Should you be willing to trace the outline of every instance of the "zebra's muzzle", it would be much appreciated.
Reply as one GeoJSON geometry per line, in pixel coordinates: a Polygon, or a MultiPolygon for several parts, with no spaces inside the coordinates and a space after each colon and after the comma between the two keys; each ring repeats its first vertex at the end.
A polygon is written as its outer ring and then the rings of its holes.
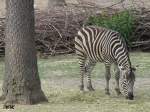
{"type": "Polygon", "coordinates": [[[127,95],[126,99],[133,100],[134,98],[134,97],[133,93],[128,93],[128,97],[127,95]]]}

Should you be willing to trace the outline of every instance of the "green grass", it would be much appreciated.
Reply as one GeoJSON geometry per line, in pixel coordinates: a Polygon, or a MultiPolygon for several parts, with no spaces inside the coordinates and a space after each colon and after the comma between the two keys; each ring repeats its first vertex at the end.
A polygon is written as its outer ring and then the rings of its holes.
{"type": "MultiPolygon", "coordinates": [[[[60,77],[58,78],[65,77],[79,77],[79,68],[78,61],[76,57],[77,56],[71,55],[67,55],[65,56],[61,56],[51,57],[47,60],[48,59],[41,59],[38,61],[40,77],[42,78],[53,77],[60,77]]],[[[136,76],[138,77],[142,77],[147,78],[145,77],[150,77],[149,69],[150,67],[150,53],[131,53],[130,55],[133,66],[138,66],[136,72],[136,76]]],[[[98,78],[96,77],[103,78],[104,76],[104,71],[105,73],[104,65],[101,63],[97,63],[97,64],[94,70],[93,69],[92,77],[98,78]]],[[[112,76],[114,76],[113,67],[112,68],[112,76]]]]}
{"type": "Polygon", "coordinates": [[[137,77],[143,77],[147,78],[150,77],[150,70],[149,72],[150,64],[150,53],[132,53],[131,55],[131,59],[132,63],[134,66],[138,66],[137,68],[136,75],[137,73],[137,77]]]}
{"type": "MultiPolygon", "coordinates": [[[[49,57],[49,59],[39,59],[38,62],[39,72],[40,76],[42,79],[54,77],[58,78],[65,77],[79,77],[79,68],[78,61],[75,55],[60,55],[62,56],[49,57]]],[[[138,66],[136,72],[136,76],[139,77],[144,77],[142,78],[150,77],[150,71],[149,73],[150,63],[150,53],[140,53],[136,52],[134,53],[130,53],[131,61],[133,65],[134,66],[138,66]]],[[[95,68],[92,73],[92,77],[99,78],[103,78],[104,76],[105,71],[104,66],[102,63],[97,63],[97,64],[95,68]]],[[[0,59],[0,79],[2,79],[4,72],[4,59],[0,59]]],[[[112,76],[114,76],[113,67],[112,68],[112,76]]]]}
{"type": "MultiPolygon", "coordinates": [[[[43,88],[43,90],[48,90],[44,93],[46,93],[48,100],[49,98],[49,103],[44,103],[36,105],[29,106],[25,105],[16,105],[15,108],[15,112],[27,112],[25,111],[32,112],[113,112],[149,112],[150,106],[150,92],[145,92],[145,90],[144,88],[140,89],[137,90],[139,91],[136,95],[136,99],[132,101],[125,100],[123,96],[121,96],[117,97],[114,93],[110,96],[106,96],[104,93],[104,91],[99,89],[94,92],[89,92],[83,93],[75,89],[62,89],[59,87],[55,88],[43,88]]],[[[146,91],[150,91],[150,86],[149,89],[146,91]]],[[[0,109],[1,111],[5,111],[2,109],[0,109]]]]}
{"type": "Polygon", "coordinates": [[[77,75],[79,73],[76,71],[79,71],[78,63],[75,56],[71,55],[66,55],[68,56],[61,56],[49,57],[48,61],[47,59],[40,59],[38,63],[39,67],[39,71],[41,78],[54,77],[52,76],[57,77],[72,77],[77,75]]]}
{"type": "MultiPolygon", "coordinates": [[[[105,81],[104,80],[104,68],[103,64],[99,63],[94,70],[92,76],[94,77],[93,80],[96,85],[93,86],[97,89],[93,92],[80,92],[78,87],[79,83],[79,67],[76,56],[72,55],[64,55],[60,56],[50,57],[47,59],[40,59],[38,60],[39,72],[41,78],[42,88],[49,101],[49,103],[43,103],[35,105],[17,105],[15,106],[15,110],[12,112],[47,112],[149,112],[150,108],[150,74],[149,70],[150,66],[150,53],[141,53],[137,52],[135,53],[131,53],[130,56],[133,64],[138,66],[136,75],[137,77],[135,85],[135,100],[131,101],[125,99],[124,96],[118,96],[115,94],[114,87],[114,80],[111,80],[111,85],[110,89],[111,95],[109,96],[105,95],[104,90],[105,81]]],[[[4,73],[4,62],[2,58],[0,61],[0,75],[1,73],[0,79],[4,73]]],[[[4,112],[7,110],[2,109],[3,105],[1,101],[0,104],[0,112],[4,112]]],[[[0,81],[0,89],[2,85],[2,81],[0,81]]],[[[1,90],[0,93],[1,95],[1,90]]]]}

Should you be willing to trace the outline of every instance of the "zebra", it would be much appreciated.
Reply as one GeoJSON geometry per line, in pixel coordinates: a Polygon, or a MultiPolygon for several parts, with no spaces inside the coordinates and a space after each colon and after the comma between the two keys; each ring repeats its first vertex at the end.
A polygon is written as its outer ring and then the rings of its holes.
{"type": "Polygon", "coordinates": [[[119,32],[108,29],[103,27],[91,26],[86,26],[80,29],[75,37],[75,50],[79,60],[81,79],[81,81],[80,90],[84,91],[84,77],[86,74],[87,78],[87,89],[90,91],[94,91],[91,80],[91,73],[93,69],[97,62],[99,62],[104,63],[105,67],[105,77],[106,81],[105,94],[110,95],[109,88],[109,81],[111,77],[110,69],[112,64],[116,65],[115,82],[115,90],[118,96],[122,93],[127,99],[133,100],[134,99],[133,90],[135,80],[135,76],[134,72],[135,70],[131,65],[131,63],[126,43],[119,32]]]}

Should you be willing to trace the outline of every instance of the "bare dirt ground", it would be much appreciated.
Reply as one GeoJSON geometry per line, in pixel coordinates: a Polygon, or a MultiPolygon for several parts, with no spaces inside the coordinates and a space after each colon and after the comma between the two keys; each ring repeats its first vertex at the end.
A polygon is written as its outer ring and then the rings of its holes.
{"type": "MultiPolygon", "coordinates": [[[[102,8],[111,6],[113,4],[118,3],[122,0],[67,0],[65,1],[69,4],[76,4],[76,5],[80,3],[81,4],[98,5],[96,6],[102,7],[102,8]]],[[[150,8],[150,0],[124,0],[124,2],[117,5],[113,6],[113,8],[127,8],[132,6],[138,8],[136,7],[141,7],[150,8]]],[[[48,0],[35,0],[35,8],[38,8],[42,10],[46,10],[47,8],[48,0]]],[[[0,3],[0,17],[4,17],[5,15],[5,0],[1,0],[0,3]]]]}

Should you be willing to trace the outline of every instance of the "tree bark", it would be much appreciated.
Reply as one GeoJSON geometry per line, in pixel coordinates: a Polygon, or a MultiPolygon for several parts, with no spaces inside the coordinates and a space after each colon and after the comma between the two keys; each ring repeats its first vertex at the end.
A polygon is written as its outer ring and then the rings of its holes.
{"type": "Polygon", "coordinates": [[[37,60],[35,47],[34,36],[35,32],[34,31],[34,10],[33,5],[34,1],[32,0],[6,0],[6,6],[7,10],[6,15],[7,15],[6,22],[6,34],[5,41],[6,45],[5,50],[5,72],[3,85],[2,90],[3,88],[3,100],[5,100],[5,103],[10,103],[29,104],[33,104],[38,103],[42,101],[47,101],[46,97],[41,89],[41,84],[38,72],[37,64],[37,60]]]}

